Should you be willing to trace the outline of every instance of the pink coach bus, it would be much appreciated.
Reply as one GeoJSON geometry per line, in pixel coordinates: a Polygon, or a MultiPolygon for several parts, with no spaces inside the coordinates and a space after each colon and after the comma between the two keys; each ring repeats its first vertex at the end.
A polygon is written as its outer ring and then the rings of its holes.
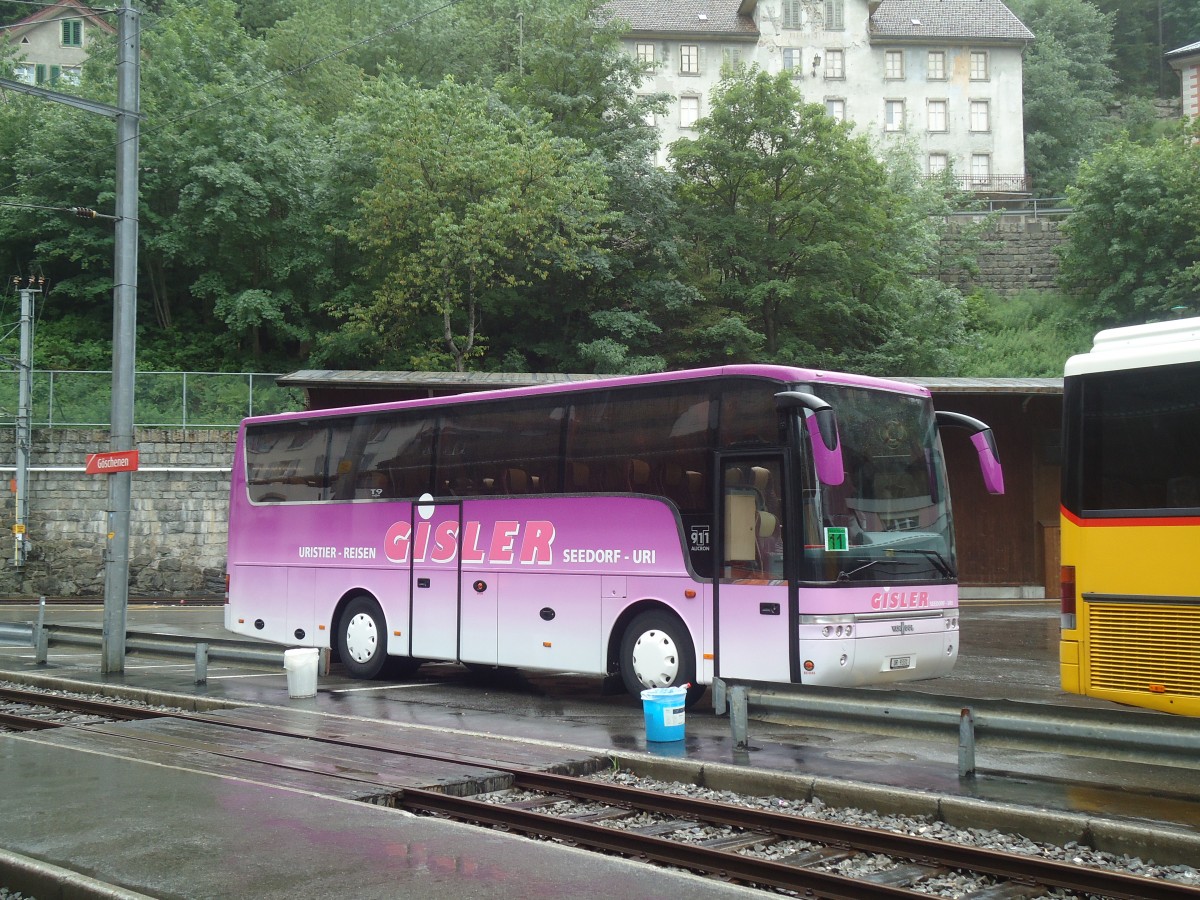
{"type": "Polygon", "coordinates": [[[247,419],[239,431],[232,473],[225,628],[292,646],[329,647],[352,676],[406,675],[426,660],[618,676],[629,691],[689,683],[692,703],[715,678],[852,686],[937,677],[951,671],[958,653],[958,607],[953,529],[938,425],[970,429],[989,491],[1002,493],[1002,477],[991,431],[975,419],[934,410],[928,390],[905,383],[786,367],[751,365],[608,379],[247,419]]]}

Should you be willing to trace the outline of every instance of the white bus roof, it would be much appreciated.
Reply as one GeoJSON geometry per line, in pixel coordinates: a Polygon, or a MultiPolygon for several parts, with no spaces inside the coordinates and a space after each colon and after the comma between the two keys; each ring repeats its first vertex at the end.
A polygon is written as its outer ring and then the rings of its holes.
{"type": "Polygon", "coordinates": [[[1194,362],[1200,360],[1200,318],[1190,318],[1103,330],[1096,334],[1091,352],[1072,356],[1065,364],[1065,376],[1194,362]]]}

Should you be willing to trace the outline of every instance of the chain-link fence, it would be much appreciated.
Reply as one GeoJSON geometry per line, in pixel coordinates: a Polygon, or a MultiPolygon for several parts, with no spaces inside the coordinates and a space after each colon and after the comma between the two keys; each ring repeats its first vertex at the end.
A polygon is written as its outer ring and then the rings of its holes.
{"type": "MultiPolygon", "coordinates": [[[[303,393],[298,390],[276,386],[277,373],[136,372],[134,426],[172,428],[233,428],[246,416],[298,410],[303,409],[303,393]]],[[[62,427],[110,427],[112,374],[108,371],[73,371],[35,370],[32,374],[31,415],[33,428],[62,427]]],[[[0,425],[15,422],[18,410],[19,374],[15,371],[0,372],[0,425]]]]}

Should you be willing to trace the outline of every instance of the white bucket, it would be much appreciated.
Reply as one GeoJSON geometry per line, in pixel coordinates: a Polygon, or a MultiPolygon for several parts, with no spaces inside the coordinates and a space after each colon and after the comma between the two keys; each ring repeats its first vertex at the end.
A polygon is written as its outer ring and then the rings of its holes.
{"type": "Polygon", "coordinates": [[[317,681],[319,652],[317,648],[288,649],[284,653],[284,668],[287,674],[288,693],[290,698],[304,698],[315,697],[317,690],[317,681]]]}

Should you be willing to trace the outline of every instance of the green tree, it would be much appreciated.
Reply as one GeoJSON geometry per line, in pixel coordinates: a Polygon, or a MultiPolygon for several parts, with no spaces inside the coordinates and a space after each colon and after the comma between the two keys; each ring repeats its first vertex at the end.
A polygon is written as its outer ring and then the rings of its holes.
{"type": "Polygon", "coordinates": [[[1026,167],[1040,196],[1059,196],[1072,181],[1079,162],[1097,149],[1113,129],[1107,116],[1118,78],[1112,68],[1112,19],[1084,0],[1018,0],[1012,8],[1037,37],[1026,52],[1023,69],[1026,167]]]}
{"type": "Polygon", "coordinates": [[[1086,352],[1091,345],[1094,329],[1077,312],[1075,303],[1056,292],[1030,290],[1006,298],[982,290],[966,297],[967,323],[963,341],[957,349],[957,374],[970,377],[1061,377],[1066,358],[1077,353],[1086,352]]]}
{"type": "Polygon", "coordinates": [[[544,111],[553,134],[580,141],[594,150],[605,173],[610,217],[600,246],[606,253],[582,278],[560,275],[522,290],[519,303],[510,307],[495,340],[495,349],[504,366],[629,373],[660,369],[667,365],[662,338],[666,326],[687,317],[696,294],[680,283],[679,230],[672,173],[655,164],[659,143],[658,131],[646,122],[649,111],[664,112],[666,95],[648,96],[638,92],[647,67],[620,45],[628,26],[606,16],[598,0],[560,0],[535,7],[523,6],[521,55],[497,82],[510,105],[544,111]],[[519,323],[537,322],[532,334],[519,323]]]}
{"type": "Polygon", "coordinates": [[[1097,326],[1123,325],[1172,316],[1180,307],[1195,314],[1200,293],[1200,195],[1200,129],[1193,125],[1190,134],[1182,132],[1147,147],[1122,138],[1099,152],[1081,167],[1078,182],[1069,194],[1073,210],[1062,227],[1068,239],[1062,250],[1061,284],[1082,301],[1086,316],[1097,326]]]}
{"type": "Polygon", "coordinates": [[[1178,96],[1178,79],[1163,59],[1164,53],[1197,40],[1196,31],[1200,18],[1200,0],[1094,0],[1094,5],[1103,12],[1111,15],[1114,23],[1115,68],[1121,80],[1122,93],[1130,95],[1163,96],[1178,96]]]}
{"type": "MultiPolygon", "coordinates": [[[[139,364],[201,368],[272,364],[272,357],[293,357],[310,341],[320,286],[334,281],[315,207],[317,191],[328,170],[327,149],[307,116],[280,97],[263,62],[263,46],[238,27],[230,0],[197,5],[165,3],[161,19],[143,33],[141,104],[146,120],[140,141],[139,364]]],[[[111,211],[114,197],[114,127],[107,119],[47,107],[18,151],[22,195],[46,205],[81,205],[111,211]]],[[[54,276],[63,313],[111,320],[112,230],[103,222],[43,216],[38,229],[37,259],[48,275],[54,276]]],[[[97,48],[86,66],[81,90],[111,102],[114,91],[112,46],[97,48]]]]}
{"type": "Polygon", "coordinates": [[[143,44],[154,62],[143,77],[143,108],[164,125],[148,132],[143,143],[144,259],[145,284],[159,327],[173,329],[182,310],[185,321],[200,312],[202,321],[220,323],[218,346],[225,344],[226,355],[246,354],[259,359],[278,353],[292,353],[310,343],[319,287],[333,280],[316,210],[317,191],[328,169],[328,149],[310,118],[281,96],[264,61],[263,45],[237,27],[234,4],[219,0],[198,7],[181,2],[143,44]]]}
{"type": "Polygon", "coordinates": [[[355,112],[357,127],[342,130],[376,160],[375,179],[357,198],[357,216],[348,226],[347,235],[362,249],[379,284],[372,303],[346,310],[349,319],[372,324],[392,347],[404,342],[406,325],[432,311],[441,325],[441,353],[460,372],[482,350],[480,327],[483,314],[510,300],[513,290],[549,278],[552,273],[577,273],[592,268],[605,216],[603,172],[578,142],[554,137],[539,120],[504,106],[494,92],[448,79],[433,89],[423,89],[387,72],[367,92],[355,112]]]}
{"type": "Polygon", "coordinates": [[[361,88],[364,74],[359,53],[355,53],[364,33],[369,34],[380,26],[375,15],[366,15],[362,4],[351,0],[314,0],[298,4],[290,11],[282,0],[258,10],[243,5],[242,13],[279,17],[263,34],[266,51],[265,62],[269,67],[287,75],[279,84],[289,101],[311,112],[320,122],[332,122],[353,103],[361,88]]]}
{"type": "Polygon", "coordinates": [[[681,203],[702,260],[698,283],[711,305],[706,330],[696,337],[733,341],[716,345],[716,359],[729,349],[738,357],[757,346],[768,360],[899,372],[916,363],[909,356],[922,341],[942,347],[959,325],[956,292],[922,277],[936,244],[910,194],[897,190],[867,141],[826,115],[822,106],[804,103],[788,74],[773,77],[755,69],[728,72],[713,92],[710,116],[697,123],[698,137],[675,142],[669,151],[682,180],[681,203]]]}

